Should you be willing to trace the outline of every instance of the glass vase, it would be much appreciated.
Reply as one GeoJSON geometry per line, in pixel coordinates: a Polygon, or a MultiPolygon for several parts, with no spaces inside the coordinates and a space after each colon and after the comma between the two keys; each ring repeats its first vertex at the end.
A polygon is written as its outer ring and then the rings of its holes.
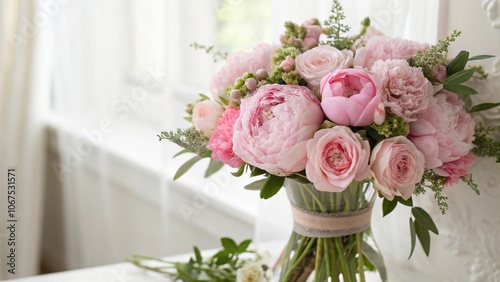
{"type": "Polygon", "coordinates": [[[378,271],[382,281],[386,280],[385,270],[382,258],[374,246],[370,231],[371,212],[375,196],[375,191],[368,180],[364,181],[353,182],[342,192],[335,193],[318,191],[312,183],[301,183],[287,178],[284,186],[291,204],[294,227],[288,243],[280,257],[275,273],[278,281],[291,281],[295,282],[306,281],[366,281],[365,271],[378,271]]]}

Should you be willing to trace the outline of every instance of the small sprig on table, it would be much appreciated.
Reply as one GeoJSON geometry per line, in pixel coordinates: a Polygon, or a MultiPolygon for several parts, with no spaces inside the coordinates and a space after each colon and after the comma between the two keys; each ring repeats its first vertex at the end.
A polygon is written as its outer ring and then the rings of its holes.
{"type": "Polygon", "coordinates": [[[188,262],[173,262],[158,258],[141,255],[134,255],[126,260],[137,266],[142,268],[166,275],[174,281],[192,282],[193,281],[201,282],[208,281],[223,282],[246,281],[268,281],[271,275],[269,267],[261,263],[262,257],[257,251],[249,249],[252,240],[244,240],[238,245],[232,238],[221,238],[222,249],[217,252],[209,258],[203,258],[199,248],[194,246],[194,257],[190,257],[188,262]],[[258,280],[248,280],[249,276],[258,280]]]}

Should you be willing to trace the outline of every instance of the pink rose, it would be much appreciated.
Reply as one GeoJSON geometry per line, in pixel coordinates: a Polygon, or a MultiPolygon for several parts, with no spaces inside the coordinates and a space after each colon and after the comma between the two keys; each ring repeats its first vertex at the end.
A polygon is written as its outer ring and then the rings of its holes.
{"type": "Polygon", "coordinates": [[[228,57],[223,65],[212,78],[210,86],[211,92],[216,101],[220,95],[228,99],[226,91],[227,88],[232,86],[238,78],[247,72],[254,73],[260,69],[264,69],[269,72],[271,69],[271,57],[274,53],[277,47],[276,45],[264,44],[259,44],[250,51],[240,51],[228,57]]]}
{"type": "Polygon", "coordinates": [[[445,186],[450,186],[457,183],[461,177],[466,177],[466,178],[470,176],[470,166],[475,163],[476,159],[475,155],[470,151],[467,155],[463,156],[456,160],[451,162],[445,163],[439,167],[434,169],[434,170],[438,175],[446,177],[446,181],[445,186]]]}
{"type": "Polygon", "coordinates": [[[402,59],[406,60],[415,54],[420,50],[424,50],[428,48],[428,44],[424,44],[419,42],[411,41],[399,38],[395,38],[382,36],[372,36],[367,42],[365,47],[358,48],[354,59],[354,66],[358,66],[366,68],[370,68],[377,60],[402,59]]]}
{"type": "Polygon", "coordinates": [[[331,128],[319,130],[314,134],[314,138],[307,142],[307,154],[308,160],[306,166],[306,173],[307,177],[315,186],[319,191],[334,192],[341,192],[345,190],[353,180],[359,181],[368,177],[369,173],[369,164],[370,146],[368,141],[363,139],[359,134],[353,133],[349,127],[341,126],[335,126],[331,128]]]}
{"type": "Polygon", "coordinates": [[[232,167],[239,167],[243,162],[233,151],[233,144],[232,140],[233,134],[233,130],[235,122],[240,113],[239,108],[232,106],[228,106],[221,117],[218,122],[217,127],[210,139],[208,145],[209,148],[212,152],[212,159],[220,161],[232,167]]]}
{"type": "Polygon", "coordinates": [[[306,87],[294,85],[267,85],[259,87],[255,93],[241,100],[240,115],[236,121],[233,138],[233,151],[245,162],[275,175],[285,176],[303,170],[307,161],[306,144],[323,122],[323,113],[318,100],[311,91],[306,87]]]}
{"type": "Polygon", "coordinates": [[[342,69],[349,68],[352,64],[352,51],[341,51],[329,45],[321,45],[305,52],[297,56],[295,60],[296,62],[296,72],[308,83],[308,87],[312,89],[318,89],[322,78],[329,73],[338,69],[342,69]]]}
{"type": "Polygon", "coordinates": [[[424,165],[425,159],[423,154],[418,150],[416,146],[405,137],[401,136],[386,139],[377,144],[373,150],[370,160],[371,170],[371,174],[373,178],[375,188],[383,194],[388,200],[393,200],[394,196],[400,196],[406,200],[410,198],[415,189],[415,184],[420,182],[424,172],[424,165]]]}
{"type": "Polygon", "coordinates": [[[381,96],[376,83],[372,76],[360,69],[341,69],[327,75],[321,80],[320,92],[322,99],[321,105],[326,116],[332,121],[340,125],[366,126],[374,123],[381,124],[385,118],[385,112],[384,107],[381,101],[381,96]]]}
{"type": "Polygon", "coordinates": [[[199,102],[194,106],[192,116],[192,122],[195,128],[203,132],[204,135],[210,138],[217,125],[217,121],[221,116],[224,111],[220,104],[214,101],[210,100],[204,100],[199,102]]]}
{"type": "Polygon", "coordinates": [[[475,124],[470,114],[465,111],[465,105],[463,101],[459,99],[457,95],[453,93],[443,91],[433,96],[427,109],[417,115],[417,121],[410,124],[410,130],[409,139],[424,153],[426,161],[425,164],[426,169],[433,169],[441,166],[446,163],[455,161],[464,156],[473,148],[473,144],[475,129],[475,124]]]}
{"type": "Polygon", "coordinates": [[[431,83],[424,76],[420,68],[411,67],[406,60],[388,60],[386,61],[376,61],[372,67],[371,72],[378,82],[379,87],[382,91],[382,100],[385,106],[390,108],[391,112],[399,116],[402,116],[406,122],[411,122],[416,120],[416,115],[426,109],[433,94],[434,89],[431,83]]]}

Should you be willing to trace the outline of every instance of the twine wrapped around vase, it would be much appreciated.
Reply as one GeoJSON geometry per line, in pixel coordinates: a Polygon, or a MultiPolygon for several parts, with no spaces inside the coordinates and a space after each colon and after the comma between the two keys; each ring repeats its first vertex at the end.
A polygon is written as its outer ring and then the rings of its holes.
{"type": "Polygon", "coordinates": [[[299,234],[304,236],[320,238],[344,236],[361,232],[366,230],[370,227],[371,215],[373,204],[367,207],[359,210],[348,212],[324,213],[310,211],[292,204],[292,215],[294,223],[294,231],[299,234]]]}

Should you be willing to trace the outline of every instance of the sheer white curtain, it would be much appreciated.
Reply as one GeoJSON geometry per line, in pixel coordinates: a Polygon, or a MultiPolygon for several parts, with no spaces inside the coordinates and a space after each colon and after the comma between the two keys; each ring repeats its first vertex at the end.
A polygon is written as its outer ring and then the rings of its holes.
{"type": "Polygon", "coordinates": [[[0,140],[0,155],[1,207],[0,218],[2,226],[0,233],[0,257],[1,267],[0,278],[10,279],[37,274],[39,270],[40,258],[40,240],[42,224],[42,212],[45,152],[46,137],[44,133],[44,125],[45,115],[48,108],[48,92],[50,81],[50,53],[48,53],[50,32],[44,28],[46,18],[40,12],[38,1],[0,1],[0,140]],[[8,168],[15,169],[15,188],[7,186],[8,168]],[[11,260],[14,254],[15,260],[11,260]],[[18,220],[13,222],[7,220],[18,220]]]}

